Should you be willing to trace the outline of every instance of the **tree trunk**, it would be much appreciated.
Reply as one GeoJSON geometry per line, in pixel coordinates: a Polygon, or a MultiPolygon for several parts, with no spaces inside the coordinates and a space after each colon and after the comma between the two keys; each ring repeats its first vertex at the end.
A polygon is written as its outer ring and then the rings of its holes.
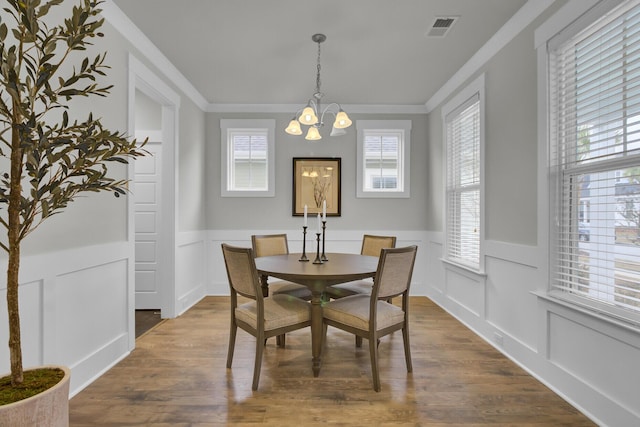
{"type": "Polygon", "coordinates": [[[19,123],[18,109],[14,102],[14,123],[12,133],[12,143],[10,189],[8,211],[8,249],[9,247],[7,274],[7,303],[9,327],[9,342],[11,377],[12,385],[22,384],[23,380],[23,370],[21,344],[18,289],[19,284],[20,248],[20,217],[22,165],[23,157],[19,130],[15,123],[19,123]]]}
{"type": "Polygon", "coordinates": [[[21,343],[20,321],[19,312],[18,282],[20,258],[19,241],[16,245],[10,244],[7,274],[7,302],[9,325],[9,343],[11,376],[11,382],[14,386],[23,383],[23,373],[21,343]]]}

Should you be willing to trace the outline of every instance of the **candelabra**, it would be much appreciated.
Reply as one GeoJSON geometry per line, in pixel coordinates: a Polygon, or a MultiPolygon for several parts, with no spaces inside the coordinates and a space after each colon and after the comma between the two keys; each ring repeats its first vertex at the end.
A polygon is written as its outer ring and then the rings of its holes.
{"type": "Polygon", "coordinates": [[[317,246],[316,257],[314,261],[313,260],[313,264],[322,264],[323,262],[320,255],[320,237],[321,233],[316,233],[316,238],[317,246]]]}
{"type": "Polygon", "coordinates": [[[328,259],[325,254],[325,236],[326,224],[326,220],[325,220],[323,221],[322,222],[322,251],[321,260],[324,262],[328,261],[328,259]]]}
{"type": "Polygon", "coordinates": [[[303,250],[302,255],[299,260],[300,261],[304,262],[308,262],[309,260],[306,255],[306,243],[307,225],[303,226],[303,250]]]}

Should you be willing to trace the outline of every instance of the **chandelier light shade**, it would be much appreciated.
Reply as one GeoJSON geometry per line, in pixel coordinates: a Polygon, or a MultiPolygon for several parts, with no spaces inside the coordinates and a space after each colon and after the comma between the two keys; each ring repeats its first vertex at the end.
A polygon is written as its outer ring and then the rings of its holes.
{"type": "Polygon", "coordinates": [[[351,126],[352,122],[346,113],[341,109],[340,110],[336,116],[335,122],[334,123],[334,127],[339,129],[343,129],[347,128],[351,126]]]}
{"type": "Polygon", "coordinates": [[[285,130],[285,132],[291,135],[301,135],[303,132],[301,125],[309,126],[305,136],[306,140],[313,141],[323,139],[320,133],[320,129],[324,124],[324,118],[327,113],[334,115],[334,120],[330,136],[337,136],[346,134],[345,129],[351,126],[352,122],[346,113],[338,103],[331,103],[322,109],[321,104],[321,100],[324,95],[320,90],[321,84],[320,74],[321,70],[320,57],[321,50],[320,46],[326,39],[325,34],[313,34],[312,41],[318,44],[316,86],[316,90],[312,98],[308,101],[306,106],[294,116],[285,130]]]}
{"type": "Polygon", "coordinates": [[[310,140],[312,141],[321,139],[321,136],[318,127],[312,126],[308,129],[307,135],[305,137],[306,140],[310,140]]]}
{"type": "Polygon", "coordinates": [[[285,130],[288,134],[295,135],[300,135],[302,134],[302,130],[300,126],[300,123],[294,118],[289,124],[289,125],[285,130]]]}
{"type": "Polygon", "coordinates": [[[313,125],[317,123],[318,123],[318,118],[313,108],[309,105],[303,110],[298,119],[298,120],[301,124],[308,125],[313,125]]]}
{"type": "Polygon", "coordinates": [[[341,136],[346,134],[347,133],[345,129],[343,128],[344,129],[336,128],[335,126],[333,127],[332,128],[332,132],[331,130],[330,136],[341,136]]]}

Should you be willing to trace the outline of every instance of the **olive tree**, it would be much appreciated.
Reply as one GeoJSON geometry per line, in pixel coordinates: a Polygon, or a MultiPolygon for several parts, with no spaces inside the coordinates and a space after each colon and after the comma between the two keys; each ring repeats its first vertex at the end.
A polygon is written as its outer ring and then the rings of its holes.
{"type": "Polygon", "coordinates": [[[107,130],[98,118],[89,112],[80,120],[71,119],[69,112],[73,99],[79,97],[106,96],[112,86],[103,84],[106,74],[105,53],[92,57],[85,56],[93,38],[102,36],[99,30],[105,20],[99,14],[99,1],[79,0],[64,20],[56,25],[48,24],[45,19],[51,8],[61,5],[62,0],[5,0],[3,12],[0,16],[0,168],[0,223],[6,230],[6,236],[0,240],[0,246],[8,253],[7,284],[7,300],[11,378],[13,385],[23,382],[23,372],[18,294],[21,242],[46,219],[60,212],[82,192],[110,191],[118,196],[126,193],[127,179],[113,179],[108,173],[108,166],[117,163],[127,163],[129,159],[147,154],[141,146],[121,133],[107,130]]]}

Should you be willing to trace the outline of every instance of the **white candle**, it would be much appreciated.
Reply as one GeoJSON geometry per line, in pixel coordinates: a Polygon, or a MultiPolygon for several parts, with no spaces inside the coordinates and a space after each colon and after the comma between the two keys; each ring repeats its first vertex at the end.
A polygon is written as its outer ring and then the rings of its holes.
{"type": "Polygon", "coordinates": [[[306,228],[307,224],[307,206],[305,203],[304,208],[304,225],[306,228]]]}
{"type": "Polygon", "coordinates": [[[326,221],[326,200],[327,199],[323,200],[323,221],[326,221]]]}
{"type": "Polygon", "coordinates": [[[317,233],[320,234],[321,232],[321,220],[320,213],[318,213],[317,216],[317,233]]]}

